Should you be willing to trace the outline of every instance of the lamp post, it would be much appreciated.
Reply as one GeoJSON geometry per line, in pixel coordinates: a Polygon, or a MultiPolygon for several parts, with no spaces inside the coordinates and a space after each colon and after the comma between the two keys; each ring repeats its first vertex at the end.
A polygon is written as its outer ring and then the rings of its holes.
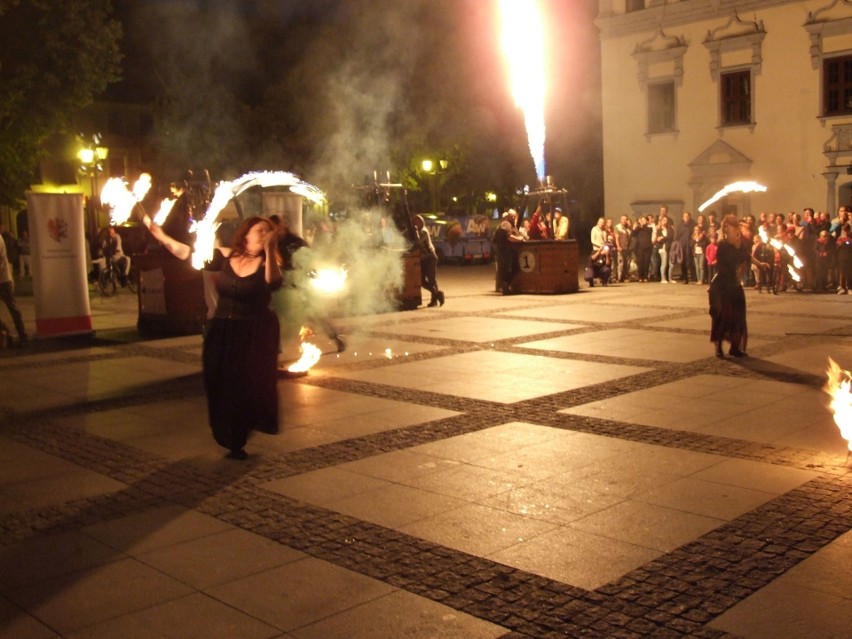
{"type": "Polygon", "coordinates": [[[440,204],[439,189],[440,189],[439,174],[444,173],[448,166],[448,161],[444,159],[438,161],[437,167],[432,159],[424,159],[421,164],[423,172],[431,175],[431,213],[438,213],[437,209],[440,204]]]}
{"type": "Polygon", "coordinates": [[[81,163],[80,171],[89,177],[91,193],[89,201],[90,205],[89,225],[90,231],[94,234],[100,226],[99,213],[101,209],[98,180],[98,173],[103,172],[105,163],[108,158],[109,150],[106,146],[101,145],[101,137],[98,133],[92,136],[91,143],[87,143],[78,151],[77,156],[81,163]]]}

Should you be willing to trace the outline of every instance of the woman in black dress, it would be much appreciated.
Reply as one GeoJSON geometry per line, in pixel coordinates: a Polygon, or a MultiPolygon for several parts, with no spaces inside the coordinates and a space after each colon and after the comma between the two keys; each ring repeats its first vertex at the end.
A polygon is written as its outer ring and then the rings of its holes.
{"type": "Polygon", "coordinates": [[[723,218],[721,227],[722,239],[718,242],[717,259],[717,272],[709,286],[709,311],[712,320],[710,340],[716,344],[716,356],[723,359],[722,340],[730,342],[729,355],[736,357],[745,357],[748,338],[745,295],[738,276],[739,266],[750,261],[761,268],[769,268],[768,264],[760,262],[751,256],[749,248],[744,241],[738,220],[732,213],[723,218]]]}
{"type": "MultiPolygon", "coordinates": [[[[276,261],[277,231],[275,225],[265,218],[253,217],[246,220],[236,232],[230,248],[217,248],[213,260],[205,265],[205,269],[213,272],[213,283],[218,294],[216,310],[208,324],[203,343],[203,376],[208,405],[209,421],[215,441],[230,451],[227,456],[232,459],[246,459],[245,444],[252,429],[272,434],[278,432],[277,359],[279,344],[279,327],[277,318],[270,308],[271,292],[281,286],[281,273],[276,261]]],[[[149,227],[153,236],[178,258],[187,259],[191,254],[191,248],[167,235],[153,222],[149,227]]]]}

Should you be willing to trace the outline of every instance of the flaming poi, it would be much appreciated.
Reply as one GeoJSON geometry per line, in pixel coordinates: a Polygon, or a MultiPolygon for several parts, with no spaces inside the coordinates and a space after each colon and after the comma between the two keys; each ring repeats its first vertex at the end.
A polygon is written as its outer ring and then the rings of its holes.
{"type": "Polygon", "coordinates": [[[698,207],[698,212],[702,212],[708,207],[723,197],[731,193],[738,192],[748,193],[753,192],[763,192],[767,191],[767,187],[760,184],[754,181],[739,181],[725,186],[714,194],[713,196],[698,207]]]}
{"type": "Polygon", "coordinates": [[[545,179],[544,147],[545,143],[545,106],[547,89],[545,75],[544,29],[541,9],[537,0],[499,0],[499,9],[502,23],[501,34],[501,43],[507,62],[513,98],[523,114],[530,149],[539,182],[545,179]]]}
{"type": "Polygon", "coordinates": [[[827,370],[827,382],[824,389],[832,398],[830,406],[834,416],[834,420],[840,432],[841,437],[847,442],[847,461],[852,451],[852,391],[852,373],[841,368],[834,360],[829,357],[829,366],[827,370]]]}
{"type": "Polygon", "coordinates": [[[132,190],[128,189],[128,185],[123,178],[114,177],[107,180],[101,192],[100,196],[103,203],[110,207],[110,224],[119,225],[127,222],[135,206],[140,203],[151,188],[151,176],[144,172],[134,184],[132,190]]]}

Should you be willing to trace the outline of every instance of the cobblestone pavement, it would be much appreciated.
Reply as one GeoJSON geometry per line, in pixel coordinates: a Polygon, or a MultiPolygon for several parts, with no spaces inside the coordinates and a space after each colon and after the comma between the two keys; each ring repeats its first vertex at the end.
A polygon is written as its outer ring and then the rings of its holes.
{"type": "MultiPolygon", "coordinates": [[[[845,298],[791,294],[772,298],[749,294],[750,323],[787,324],[801,330],[753,331],[749,359],[683,358],[667,342],[681,335],[696,341],[710,356],[702,288],[625,285],[561,296],[499,296],[488,292],[489,269],[444,269],[441,273],[447,292],[446,307],[377,317],[357,330],[360,339],[397,340],[426,348],[395,358],[370,358],[321,367],[302,378],[281,378],[281,387],[306,388],[447,411],[439,418],[290,450],[265,450],[243,463],[212,463],[209,456],[164,456],[80,426],[98,415],[164,403],[204,405],[199,372],[100,390],[96,381],[83,399],[25,408],[7,393],[0,403],[0,439],[68,462],[119,483],[121,488],[35,506],[14,493],[34,478],[0,474],[8,499],[0,504],[0,566],[8,570],[20,545],[176,505],[499,627],[505,639],[564,637],[626,638],[847,637],[851,590],[833,598],[839,605],[783,630],[722,623],[718,620],[827,548],[842,547],[843,573],[851,573],[852,477],[842,450],[807,442],[797,445],[645,423],[583,408],[615,400],[626,403],[662,387],[711,375],[726,380],[757,381],[819,391],[825,374],[783,358],[813,351],[822,358],[839,350],[841,363],[852,364],[852,308],[845,298]],[[269,489],[273,483],[517,422],[634,445],[661,447],[674,454],[705,454],[810,473],[808,480],[784,491],[595,588],[585,588],[418,536],[395,526],[385,526],[269,489]],[[508,402],[363,378],[393,368],[485,352],[547,360],[625,367],[625,373],[600,381],[508,402]],[[620,357],[620,348],[574,348],[604,334],[625,335],[660,348],[620,357]],[[483,339],[454,338],[454,333],[418,331],[430,322],[461,326],[473,318],[479,324],[483,339]],[[488,338],[491,325],[508,319],[534,328],[516,336],[488,338]],[[571,307],[598,311],[580,318],[571,307]],[[625,309],[642,312],[631,319],[625,309]]],[[[0,357],[0,384],[17,390],[51,372],[82,365],[120,363],[140,358],[162,367],[198,366],[198,341],[188,338],[152,342],[116,340],[116,331],[99,331],[92,348],[36,346],[32,352],[13,352],[0,357]]],[[[40,628],[22,636],[65,636],[15,595],[12,582],[0,576],[5,611],[18,623],[0,624],[0,638],[13,628],[40,628]]],[[[536,364],[518,371],[519,385],[536,381],[536,364]]],[[[382,636],[350,630],[340,636],[382,636]]]]}

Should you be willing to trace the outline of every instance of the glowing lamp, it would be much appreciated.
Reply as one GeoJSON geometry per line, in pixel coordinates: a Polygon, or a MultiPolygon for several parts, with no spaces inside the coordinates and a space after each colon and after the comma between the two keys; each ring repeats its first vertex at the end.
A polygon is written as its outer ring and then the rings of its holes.
{"type": "Polygon", "coordinates": [[[95,151],[90,148],[84,148],[79,150],[77,155],[80,160],[83,164],[89,165],[94,161],[95,155],[95,151]]]}
{"type": "Polygon", "coordinates": [[[424,159],[426,160],[423,160],[421,165],[424,172],[425,172],[429,173],[433,171],[434,165],[433,161],[429,159],[424,159]]]}

